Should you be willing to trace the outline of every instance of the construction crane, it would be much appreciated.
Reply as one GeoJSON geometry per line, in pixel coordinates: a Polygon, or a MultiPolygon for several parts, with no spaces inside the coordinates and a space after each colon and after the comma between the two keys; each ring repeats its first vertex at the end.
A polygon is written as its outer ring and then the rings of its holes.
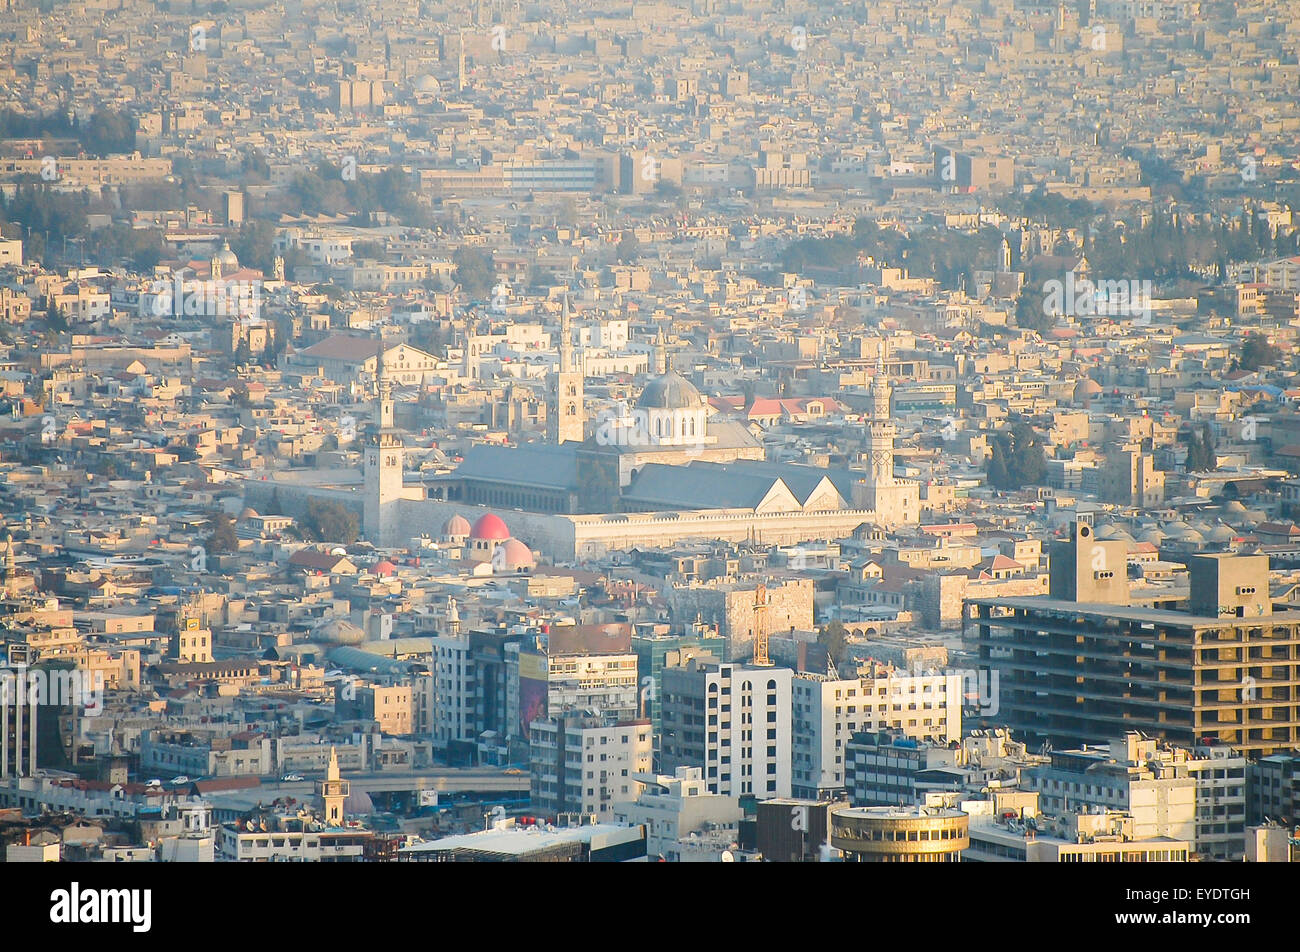
{"type": "Polygon", "coordinates": [[[768,594],[765,584],[759,584],[756,589],[754,607],[754,650],[752,663],[756,666],[771,666],[769,655],[769,641],[767,625],[768,594]]]}

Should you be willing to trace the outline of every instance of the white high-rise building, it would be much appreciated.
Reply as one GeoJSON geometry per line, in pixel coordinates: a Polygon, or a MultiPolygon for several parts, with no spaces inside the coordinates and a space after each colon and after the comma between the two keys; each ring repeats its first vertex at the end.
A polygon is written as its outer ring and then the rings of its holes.
{"type": "Polygon", "coordinates": [[[433,742],[436,749],[446,750],[452,743],[473,741],[473,715],[476,693],[469,635],[461,633],[459,613],[454,599],[449,599],[447,619],[447,634],[432,638],[434,690],[432,725],[433,742]]]}
{"type": "Polygon", "coordinates": [[[816,798],[834,797],[845,789],[846,744],[855,732],[897,728],[908,737],[944,744],[960,741],[962,734],[962,677],[958,674],[834,680],[824,676],[801,673],[793,678],[793,743],[792,788],[795,797],[816,798]]]}
{"type": "Polygon", "coordinates": [[[572,714],[533,722],[530,726],[531,801],[534,808],[546,814],[573,813],[596,817],[599,823],[613,820],[615,804],[638,796],[643,785],[636,777],[645,775],[652,767],[653,749],[652,729],[648,719],[620,720],[572,714]]]}
{"type": "Polygon", "coordinates": [[[794,673],[786,667],[704,663],[693,660],[683,667],[665,668],[662,673],[663,685],[661,767],[666,772],[682,767],[702,767],[709,791],[727,796],[788,797],[791,793],[791,684],[794,673]]]}

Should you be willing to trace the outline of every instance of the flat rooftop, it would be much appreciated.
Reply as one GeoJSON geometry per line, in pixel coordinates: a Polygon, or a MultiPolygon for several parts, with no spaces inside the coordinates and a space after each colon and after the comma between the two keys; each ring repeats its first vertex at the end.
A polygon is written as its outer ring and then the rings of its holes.
{"type": "Polygon", "coordinates": [[[639,828],[612,824],[593,824],[549,830],[540,826],[531,826],[489,830],[451,836],[401,849],[400,853],[418,853],[436,851],[468,850],[477,852],[519,856],[574,842],[590,843],[596,838],[607,837],[616,842],[638,839],[642,836],[639,828]]]}
{"type": "Polygon", "coordinates": [[[1219,617],[1195,615],[1185,612],[1136,606],[1079,602],[1042,596],[1025,596],[1021,597],[992,597],[967,599],[970,604],[984,605],[1063,615],[1084,616],[1176,626],[1204,628],[1221,627],[1227,624],[1242,624],[1252,621],[1262,622],[1266,619],[1280,623],[1300,622],[1300,611],[1275,609],[1272,614],[1242,617],[1232,616],[1219,617]]]}

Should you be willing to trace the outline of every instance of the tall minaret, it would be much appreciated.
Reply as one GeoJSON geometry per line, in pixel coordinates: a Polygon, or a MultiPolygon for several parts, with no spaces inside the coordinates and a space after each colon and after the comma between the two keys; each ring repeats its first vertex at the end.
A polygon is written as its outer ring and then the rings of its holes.
{"type": "Polygon", "coordinates": [[[885,369],[882,350],[877,359],[875,374],[870,387],[870,406],[867,424],[867,468],[864,478],[854,484],[853,504],[874,514],[873,521],[881,526],[915,523],[919,516],[919,485],[913,480],[895,478],[893,473],[896,430],[891,413],[891,389],[885,369]]]}
{"type": "Polygon", "coordinates": [[[335,827],[342,826],[344,822],[344,804],[350,792],[350,782],[341,778],[336,750],[332,745],[325,780],[316,782],[317,795],[322,802],[324,819],[327,826],[335,827]]]}
{"type": "Polygon", "coordinates": [[[379,548],[397,545],[398,511],[403,482],[403,444],[394,424],[394,404],[384,365],[384,343],[381,330],[376,366],[376,404],[375,419],[368,428],[364,458],[365,495],[363,529],[366,539],[379,548]]]}
{"type": "Polygon", "coordinates": [[[877,357],[876,371],[870,387],[871,398],[870,417],[867,424],[869,456],[868,461],[868,484],[878,488],[890,486],[894,483],[893,470],[894,442],[896,431],[891,415],[890,401],[891,391],[881,354],[877,357]]]}
{"type": "Polygon", "coordinates": [[[552,407],[554,417],[548,424],[552,441],[557,444],[568,442],[582,442],[585,436],[584,393],[584,375],[580,369],[575,370],[569,297],[567,291],[563,297],[560,330],[559,353],[559,367],[555,379],[552,407]]]}
{"type": "Polygon", "coordinates": [[[466,76],[466,59],[464,38],[462,30],[459,36],[458,67],[458,76],[457,87],[458,91],[464,91],[467,85],[466,76]]]}
{"type": "Polygon", "coordinates": [[[662,325],[660,324],[654,345],[654,374],[661,376],[667,373],[668,368],[667,351],[667,344],[662,325]]]}

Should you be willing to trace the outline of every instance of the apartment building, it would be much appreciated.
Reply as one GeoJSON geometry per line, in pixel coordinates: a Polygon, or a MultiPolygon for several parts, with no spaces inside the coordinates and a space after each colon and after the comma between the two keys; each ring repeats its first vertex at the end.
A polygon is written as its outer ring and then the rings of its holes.
{"type": "Polygon", "coordinates": [[[999,672],[1001,721],[1029,740],[1063,746],[1097,743],[1134,729],[1189,749],[1207,737],[1251,756],[1300,746],[1300,611],[1275,608],[1269,594],[1268,556],[1219,554],[1189,556],[1190,595],[1184,604],[1172,599],[1140,605],[1130,603],[1125,542],[1096,541],[1089,518],[1081,516],[1072,524],[1069,538],[1052,543],[1049,597],[967,599],[970,639],[978,650],[981,664],[999,672]]]}
{"type": "MultiPolygon", "coordinates": [[[[1053,751],[1048,765],[1027,770],[1022,777],[1022,789],[1039,794],[1040,808],[1045,814],[1063,816],[1078,812],[1119,811],[1132,817],[1132,834],[1137,838],[1167,837],[1192,843],[1195,849],[1197,825],[1197,780],[1188,769],[1187,752],[1162,748],[1157,740],[1132,732],[1102,748],[1053,751]]],[[[1238,801],[1244,812],[1244,790],[1240,790],[1238,801]]]]}
{"type": "Polygon", "coordinates": [[[793,671],[786,668],[705,663],[693,659],[684,666],[663,669],[661,769],[674,772],[678,767],[702,767],[709,792],[732,796],[790,796],[791,786],[792,731],[791,724],[793,671]]]}
{"type": "Polygon", "coordinates": [[[898,730],[906,737],[947,745],[962,739],[962,677],[958,674],[834,680],[820,675],[800,673],[792,679],[793,715],[792,789],[795,797],[820,798],[837,796],[845,790],[846,746],[855,733],[890,728],[898,730]]]}
{"type": "Polygon", "coordinates": [[[682,858],[682,841],[692,836],[709,836],[724,832],[738,838],[738,826],[743,815],[738,798],[709,792],[701,767],[678,767],[672,775],[646,774],[636,778],[642,789],[634,801],[614,804],[615,822],[631,826],[643,826],[646,832],[648,855],[674,862],[682,858]]]}
{"type": "Polygon", "coordinates": [[[652,768],[653,741],[650,723],[645,719],[623,721],[578,715],[565,715],[558,718],[536,721],[531,726],[529,738],[532,807],[545,815],[554,816],[563,813],[576,813],[597,817],[600,823],[613,819],[616,804],[638,796],[642,785],[636,778],[652,768]]]}

